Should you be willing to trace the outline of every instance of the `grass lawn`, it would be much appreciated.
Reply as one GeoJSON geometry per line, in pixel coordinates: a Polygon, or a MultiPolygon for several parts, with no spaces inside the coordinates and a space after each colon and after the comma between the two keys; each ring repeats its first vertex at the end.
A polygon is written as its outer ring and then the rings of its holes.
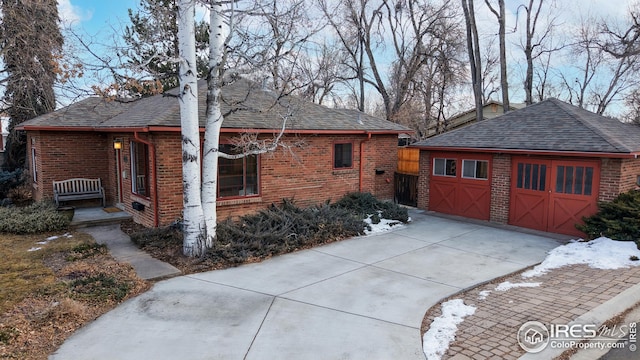
{"type": "Polygon", "coordinates": [[[63,237],[61,233],[52,234],[22,235],[0,234],[0,312],[0,359],[45,359],[74,331],[125,300],[146,290],[149,285],[138,278],[131,267],[115,262],[104,246],[96,244],[89,235],[78,232],[73,232],[63,237]],[[47,241],[51,236],[59,236],[47,241]],[[28,250],[40,247],[35,251],[28,250]]]}

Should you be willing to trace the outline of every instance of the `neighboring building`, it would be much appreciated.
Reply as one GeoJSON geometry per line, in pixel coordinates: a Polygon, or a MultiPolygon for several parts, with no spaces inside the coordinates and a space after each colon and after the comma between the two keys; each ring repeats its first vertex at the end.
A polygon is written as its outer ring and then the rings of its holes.
{"type": "Polygon", "coordinates": [[[418,207],[435,211],[569,235],[585,236],[574,227],[582,218],[597,213],[597,201],[611,201],[620,193],[636,188],[640,177],[640,126],[624,123],[592,113],[555,99],[550,99],[504,115],[477,123],[421,141],[413,145],[421,150],[418,198],[418,207]]]}
{"type": "MultiPolygon", "coordinates": [[[[438,124],[431,124],[427,129],[426,137],[432,137],[444,132],[453,130],[476,122],[476,110],[474,109],[459,114],[447,120],[446,125],[442,124],[438,128],[438,124]]],[[[483,105],[483,119],[490,119],[504,114],[503,105],[501,102],[492,100],[483,105]]],[[[510,104],[510,109],[515,110],[523,108],[525,104],[510,104]]]]}
{"type": "MultiPolygon", "coordinates": [[[[355,111],[332,109],[291,97],[278,98],[275,94],[247,81],[241,80],[223,89],[225,119],[222,131],[221,150],[233,152],[232,139],[242,133],[258,134],[259,139],[271,139],[280,131],[284,115],[287,119],[283,143],[296,146],[287,149],[237,160],[219,159],[218,213],[222,219],[255,211],[286,198],[294,198],[299,205],[315,204],[330,199],[335,200],[350,191],[367,191],[383,199],[393,199],[393,175],[396,169],[398,134],[408,132],[405,127],[355,111]]],[[[29,160],[35,199],[52,198],[52,182],[72,178],[102,178],[108,204],[116,204],[133,215],[135,221],[148,226],[166,225],[182,216],[182,161],[179,104],[175,93],[170,93],[127,102],[107,101],[100,98],[89,98],[21,124],[20,128],[27,131],[29,160]]],[[[200,81],[199,116],[203,136],[204,130],[206,83],[200,81]]]]}

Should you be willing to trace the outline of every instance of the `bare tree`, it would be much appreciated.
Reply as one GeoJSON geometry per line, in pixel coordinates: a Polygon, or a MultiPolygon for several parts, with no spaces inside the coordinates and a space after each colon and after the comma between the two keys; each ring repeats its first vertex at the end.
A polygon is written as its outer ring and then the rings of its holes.
{"type": "MultiPolygon", "coordinates": [[[[623,100],[631,90],[640,83],[637,79],[639,70],[638,55],[632,55],[633,51],[627,51],[625,56],[615,56],[603,46],[600,29],[612,27],[603,23],[598,25],[594,18],[587,18],[582,21],[580,29],[571,47],[570,55],[573,60],[573,67],[580,76],[569,80],[566,75],[561,74],[564,86],[567,91],[568,100],[580,107],[588,109],[602,115],[613,102],[623,100]]],[[[633,100],[627,104],[634,104],[633,100]]]]}
{"type": "Polygon", "coordinates": [[[477,27],[475,17],[475,12],[473,0],[462,0],[462,4],[465,20],[467,37],[467,44],[473,90],[475,102],[476,116],[476,121],[481,121],[483,118],[482,82],[482,65],[477,27]]]}
{"type": "Polygon", "coordinates": [[[499,92],[501,86],[498,73],[495,69],[501,65],[499,58],[493,50],[493,41],[489,41],[486,45],[485,51],[481,52],[482,56],[481,66],[482,64],[482,102],[485,104],[490,101],[493,95],[499,92]]]}
{"type": "Polygon", "coordinates": [[[505,0],[498,0],[498,11],[494,8],[489,0],[485,0],[486,5],[488,6],[490,10],[497,18],[499,25],[499,31],[498,35],[499,39],[499,52],[500,74],[500,78],[502,98],[503,108],[504,113],[510,112],[510,106],[507,69],[506,52],[506,30],[505,7],[505,0]]]}
{"type": "Polygon", "coordinates": [[[302,58],[301,54],[307,51],[310,39],[324,26],[310,17],[314,12],[310,11],[308,2],[301,0],[259,0],[249,4],[244,8],[237,8],[235,16],[235,36],[229,45],[231,49],[229,61],[237,68],[251,69],[262,80],[266,79],[272,88],[277,91],[295,92],[309,85],[296,76],[300,71],[301,64],[297,62],[302,58]],[[258,70],[258,66],[265,67],[258,70]]]}
{"type": "MultiPolygon", "coordinates": [[[[543,12],[545,0],[529,0],[528,5],[521,5],[518,9],[524,9],[526,16],[525,40],[521,45],[524,52],[527,66],[524,81],[525,99],[525,103],[530,106],[533,102],[534,74],[534,61],[543,54],[547,54],[555,52],[563,48],[565,44],[553,44],[552,39],[554,31],[557,26],[558,19],[558,15],[551,15],[551,10],[543,12]]],[[[543,76],[540,78],[547,78],[543,76]]],[[[540,86],[544,87],[544,84],[540,86]]]]}

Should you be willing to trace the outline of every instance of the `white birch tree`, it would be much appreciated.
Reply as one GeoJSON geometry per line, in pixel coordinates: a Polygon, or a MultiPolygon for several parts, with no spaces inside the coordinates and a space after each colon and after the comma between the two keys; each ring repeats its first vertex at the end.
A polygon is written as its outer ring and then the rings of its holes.
{"type": "Polygon", "coordinates": [[[179,53],[179,84],[180,90],[178,95],[180,106],[182,149],[184,233],[183,252],[189,256],[200,255],[204,249],[201,241],[206,238],[204,213],[201,198],[200,167],[200,140],[198,114],[198,93],[196,59],[195,32],[194,20],[195,14],[195,0],[179,0],[177,9],[179,53]]]}

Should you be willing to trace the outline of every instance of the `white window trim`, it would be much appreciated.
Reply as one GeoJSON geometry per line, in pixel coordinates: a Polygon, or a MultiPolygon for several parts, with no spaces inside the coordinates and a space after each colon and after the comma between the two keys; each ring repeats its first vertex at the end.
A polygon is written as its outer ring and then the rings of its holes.
{"type": "Polygon", "coordinates": [[[462,162],[462,168],[461,177],[467,179],[484,180],[488,180],[488,163],[490,163],[486,160],[468,159],[463,159],[462,162]],[[480,178],[476,177],[477,170],[477,166],[478,162],[482,162],[487,163],[487,178],[480,178]],[[466,176],[464,175],[465,163],[467,162],[473,162],[473,172],[474,176],[472,177],[466,176]]]}
{"type": "Polygon", "coordinates": [[[432,174],[435,176],[439,176],[453,178],[457,177],[457,173],[456,175],[447,175],[446,172],[446,164],[448,160],[452,160],[457,162],[457,159],[455,158],[433,158],[433,169],[432,174]],[[436,172],[436,168],[435,164],[436,160],[444,160],[445,162],[444,169],[444,173],[442,174],[437,174],[436,172]]]}

